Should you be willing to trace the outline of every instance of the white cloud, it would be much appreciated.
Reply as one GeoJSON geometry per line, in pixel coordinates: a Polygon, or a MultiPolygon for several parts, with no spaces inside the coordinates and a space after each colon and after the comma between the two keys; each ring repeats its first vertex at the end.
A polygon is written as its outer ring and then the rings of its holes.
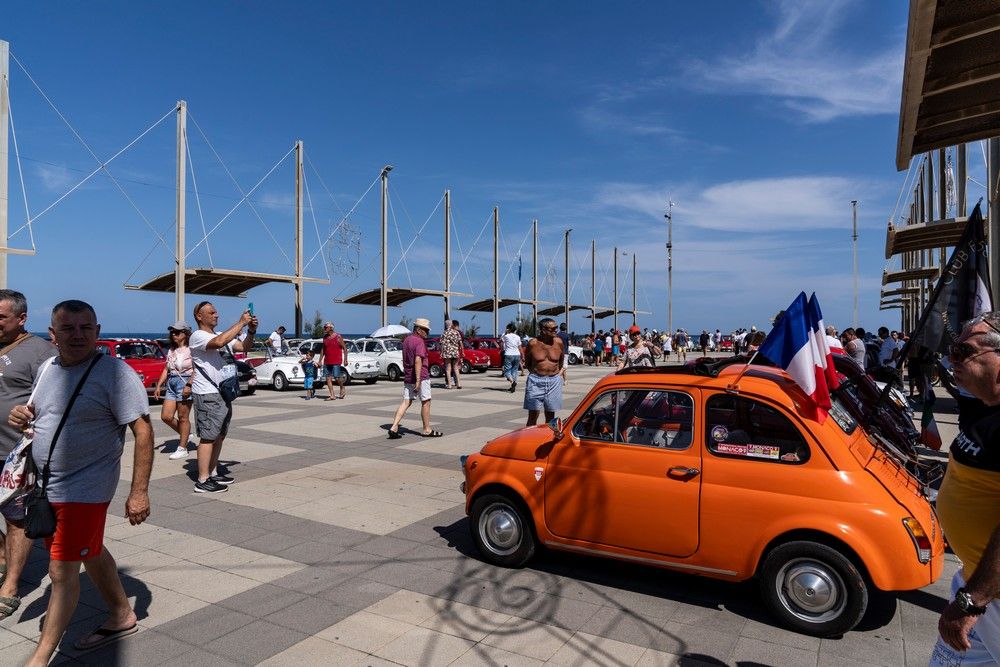
{"type": "Polygon", "coordinates": [[[855,0],[783,0],[777,4],[777,21],[772,31],[758,39],[750,52],[723,56],[711,61],[696,60],[688,63],[683,80],[697,89],[728,94],[736,93],[773,96],[781,99],[787,107],[811,122],[825,122],[839,117],[893,113],[897,113],[902,74],[903,46],[897,39],[876,53],[860,54],[844,49],[838,31],[843,25],[855,0]]]}
{"type": "Polygon", "coordinates": [[[596,197],[598,203],[610,209],[622,209],[640,214],[648,219],[662,218],[670,197],[678,203],[674,208],[674,223],[703,229],[754,232],[811,230],[844,226],[849,210],[849,202],[870,191],[870,187],[843,177],[803,176],[796,177],[757,179],[725,182],[698,189],[691,186],[684,186],[670,191],[667,187],[630,184],[609,184],[602,187],[596,197]]]}
{"type": "Polygon", "coordinates": [[[71,187],[84,177],[82,174],[73,173],[68,169],[62,166],[43,164],[38,164],[36,170],[37,175],[46,189],[52,192],[57,192],[62,195],[71,187]]]}

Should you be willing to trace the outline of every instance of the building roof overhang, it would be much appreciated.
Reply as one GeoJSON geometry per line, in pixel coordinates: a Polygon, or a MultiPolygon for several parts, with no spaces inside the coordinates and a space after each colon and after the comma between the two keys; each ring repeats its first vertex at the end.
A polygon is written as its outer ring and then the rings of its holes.
{"type": "MultiPolygon", "coordinates": [[[[294,276],[213,268],[195,268],[185,270],[185,293],[215,296],[223,296],[242,297],[250,289],[265,284],[277,282],[294,284],[300,279],[294,276]]],[[[148,291],[175,292],[175,272],[169,272],[153,278],[139,285],[125,285],[125,289],[148,291]]],[[[304,277],[300,280],[304,283],[329,284],[329,280],[304,277]]]]}
{"type": "Polygon", "coordinates": [[[905,170],[914,156],[935,149],[995,136],[1000,125],[1000,3],[996,0],[910,0],[896,159],[897,169],[905,170]]]}

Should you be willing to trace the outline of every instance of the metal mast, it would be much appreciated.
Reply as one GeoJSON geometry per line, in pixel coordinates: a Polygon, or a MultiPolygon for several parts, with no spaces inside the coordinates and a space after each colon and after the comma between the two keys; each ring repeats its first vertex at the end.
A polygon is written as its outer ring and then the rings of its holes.
{"type": "Polygon", "coordinates": [[[538,230],[538,220],[534,219],[532,223],[532,234],[533,236],[532,249],[532,318],[531,331],[536,334],[535,329],[537,325],[538,312],[537,303],[537,269],[538,265],[537,260],[538,230]]]}
{"type": "Polygon", "coordinates": [[[613,271],[614,275],[613,284],[613,328],[616,332],[618,329],[618,251],[616,246],[613,250],[614,255],[613,260],[613,271]]]}
{"type": "Polygon", "coordinates": [[[596,240],[592,240],[592,248],[591,257],[592,261],[591,274],[591,332],[592,334],[596,332],[596,256],[596,240]]]}
{"type": "Polygon", "coordinates": [[[494,207],[493,212],[493,337],[499,336],[499,268],[498,247],[499,225],[499,216],[498,207],[494,207]]]}
{"type": "Polygon", "coordinates": [[[988,250],[991,286],[992,295],[1000,294],[1000,201],[997,190],[1000,179],[1000,138],[994,137],[989,140],[989,151],[987,187],[988,203],[988,250]]]}
{"type": "Polygon", "coordinates": [[[295,145],[296,153],[295,191],[296,199],[295,219],[296,239],[295,280],[295,305],[294,320],[295,336],[299,339],[303,334],[304,290],[303,277],[303,218],[304,204],[303,195],[304,173],[304,144],[302,140],[297,140],[295,145]]]}
{"type": "Polygon", "coordinates": [[[853,321],[852,326],[856,328],[858,325],[858,310],[859,288],[858,249],[857,242],[858,238],[857,229],[857,208],[858,200],[851,200],[853,225],[852,229],[853,271],[853,321]]]}
{"type": "Polygon", "coordinates": [[[571,228],[564,231],[564,322],[568,330],[569,311],[569,293],[570,289],[569,276],[569,243],[571,228]]]}
{"type": "Polygon", "coordinates": [[[451,203],[450,190],[446,190],[444,194],[444,251],[445,255],[444,266],[444,321],[450,320],[450,286],[451,282],[450,273],[450,234],[451,212],[451,203]]]}
{"type": "Polygon", "coordinates": [[[668,227],[668,240],[666,246],[667,253],[668,283],[668,319],[667,328],[668,332],[673,332],[672,317],[672,209],[675,203],[671,200],[668,200],[668,211],[665,215],[668,227]]]}
{"type": "Polygon", "coordinates": [[[381,269],[380,296],[380,316],[381,326],[386,326],[388,322],[388,289],[387,285],[388,261],[388,221],[387,217],[388,195],[388,174],[393,169],[392,165],[386,165],[381,172],[381,269]]]}
{"type": "Polygon", "coordinates": [[[632,274],[632,307],[633,305],[632,313],[633,325],[637,325],[637,291],[636,268],[636,255],[634,251],[632,254],[633,259],[632,274]]]}
{"type": "Polygon", "coordinates": [[[9,109],[9,43],[0,39],[0,244],[2,248],[0,252],[0,288],[7,288],[8,248],[8,170],[9,152],[8,143],[9,109]]]}
{"type": "Polygon", "coordinates": [[[185,322],[186,270],[186,221],[185,217],[186,203],[186,101],[180,100],[177,104],[177,125],[176,148],[177,153],[176,174],[176,200],[175,219],[176,235],[175,254],[176,258],[175,275],[175,319],[185,322]]]}

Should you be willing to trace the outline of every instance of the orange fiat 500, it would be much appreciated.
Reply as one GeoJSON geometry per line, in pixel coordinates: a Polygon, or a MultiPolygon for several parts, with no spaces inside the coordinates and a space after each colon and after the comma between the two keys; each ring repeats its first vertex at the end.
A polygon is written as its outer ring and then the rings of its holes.
{"type": "Polygon", "coordinates": [[[942,572],[944,545],[939,523],[921,485],[892,454],[864,431],[837,397],[829,417],[821,424],[802,415],[797,408],[809,399],[781,369],[739,366],[704,370],[681,367],[626,370],[600,380],[566,421],[518,430],[488,442],[479,453],[462,458],[467,511],[474,540],[486,561],[516,568],[530,561],[538,546],[649,564],[731,581],[759,578],[763,600],[781,623],[797,631],[818,636],[836,636],[853,628],[862,618],[872,596],[886,592],[913,590],[932,584],[942,572]]]}

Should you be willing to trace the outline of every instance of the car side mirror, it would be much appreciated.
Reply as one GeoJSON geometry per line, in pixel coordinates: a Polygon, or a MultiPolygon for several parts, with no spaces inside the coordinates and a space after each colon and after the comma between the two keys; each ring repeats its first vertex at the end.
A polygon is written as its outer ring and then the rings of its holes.
{"type": "Polygon", "coordinates": [[[561,418],[556,417],[547,423],[547,425],[553,432],[555,439],[561,439],[563,436],[563,424],[561,418]]]}

